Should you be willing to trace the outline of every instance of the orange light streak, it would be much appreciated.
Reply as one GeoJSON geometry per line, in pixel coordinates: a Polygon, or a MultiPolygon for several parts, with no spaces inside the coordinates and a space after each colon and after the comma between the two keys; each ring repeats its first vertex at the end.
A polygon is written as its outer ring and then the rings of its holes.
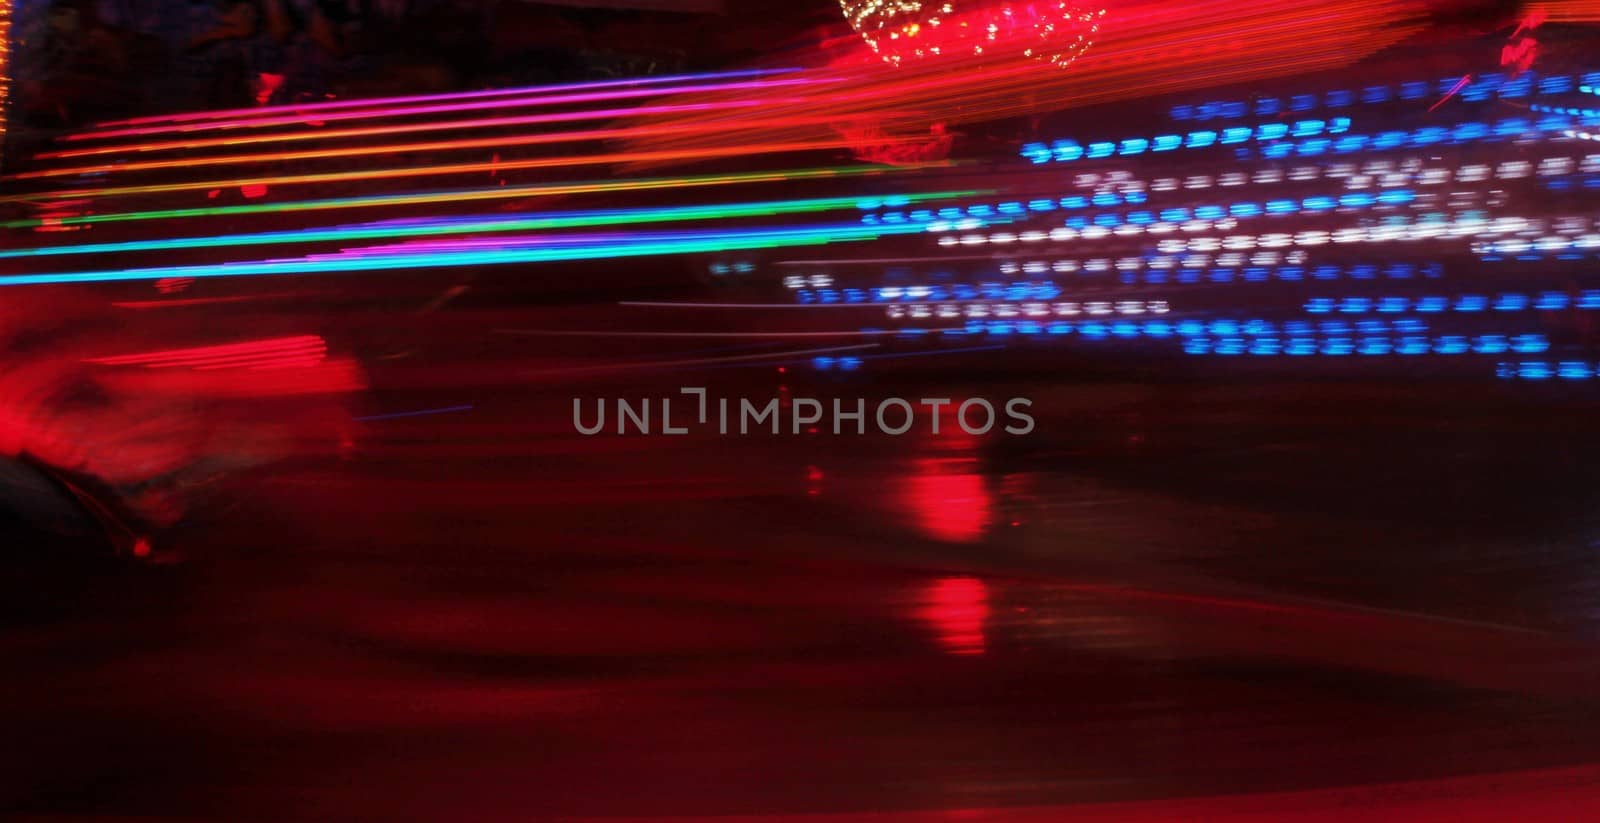
{"type": "MultiPolygon", "coordinates": [[[[437,131],[573,122],[652,113],[669,114],[688,109],[704,108],[702,103],[683,106],[661,106],[603,109],[508,117],[461,119],[446,121],[320,130],[308,130],[211,138],[127,143],[42,152],[35,155],[37,159],[56,159],[119,154],[127,152],[145,153],[252,145],[265,143],[339,139],[437,131]]],[[[779,98],[764,100],[731,100],[710,104],[742,107],[752,107],[773,103],[797,102],[798,98],[779,98]]]]}
{"type": "Polygon", "coordinates": [[[231,129],[250,129],[292,125],[317,125],[328,122],[381,118],[402,117],[504,108],[520,108],[654,97],[721,88],[731,90],[766,90],[782,87],[796,87],[818,82],[826,82],[826,78],[773,79],[711,85],[692,85],[564,95],[543,95],[404,108],[382,107],[333,113],[317,112],[287,116],[254,118],[207,123],[193,123],[123,128],[73,133],[62,138],[69,141],[93,140],[167,133],[183,133],[231,129]]]}
{"type": "Polygon", "coordinates": [[[848,148],[848,142],[831,135],[826,139],[744,145],[720,145],[687,149],[624,152],[508,161],[493,161],[338,172],[124,186],[38,192],[0,197],[0,202],[29,202],[60,197],[70,194],[86,197],[105,197],[182,192],[254,185],[296,185],[480,173],[497,170],[506,171],[633,163],[675,161],[848,148]]]}
{"type": "MultiPolygon", "coordinates": [[[[533,146],[701,131],[706,127],[696,123],[686,123],[512,136],[503,136],[283,152],[272,152],[208,157],[111,163],[40,170],[11,175],[10,179],[19,180],[169,169],[185,169],[195,167],[340,158],[403,153],[496,149],[515,146],[533,146]]],[[[761,127],[762,123],[798,125],[806,119],[784,118],[779,120],[749,122],[751,127],[761,127]]],[[[836,117],[819,116],[811,119],[818,125],[836,121],[836,117]]],[[[512,166],[494,163],[492,171],[512,166]]]]}

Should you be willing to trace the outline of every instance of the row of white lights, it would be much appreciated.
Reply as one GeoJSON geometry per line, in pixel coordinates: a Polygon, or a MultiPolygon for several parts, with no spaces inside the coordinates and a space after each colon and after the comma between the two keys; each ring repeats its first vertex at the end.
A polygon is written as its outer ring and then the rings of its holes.
{"type": "Polygon", "coordinates": [[[1022,303],[978,301],[951,301],[935,303],[891,304],[885,308],[889,318],[953,318],[1014,317],[1018,316],[1039,317],[1114,316],[1163,315],[1172,311],[1167,300],[1123,300],[1118,301],[1058,302],[1026,302],[1022,303]]]}

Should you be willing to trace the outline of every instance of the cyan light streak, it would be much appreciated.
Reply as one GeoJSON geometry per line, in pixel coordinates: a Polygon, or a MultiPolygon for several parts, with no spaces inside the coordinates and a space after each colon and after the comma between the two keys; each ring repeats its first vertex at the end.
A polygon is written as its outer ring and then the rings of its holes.
{"type": "MultiPolygon", "coordinates": [[[[249,246],[288,243],[311,243],[410,237],[425,237],[704,220],[775,216],[860,208],[861,197],[811,199],[554,213],[488,218],[446,218],[317,229],[30,248],[0,251],[0,259],[89,254],[249,246]]],[[[897,196],[909,202],[966,195],[962,192],[940,192],[897,196]]]]}
{"type": "Polygon", "coordinates": [[[581,194],[599,194],[726,185],[853,177],[886,174],[883,166],[856,166],[797,169],[745,173],[525,185],[320,199],[67,216],[56,218],[32,218],[0,222],[0,228],[67,227],[122,222],[203,217],[285,213],[356,208],[390,207],[442,203],[456,203],[581,194]]]}
{"type": "Polygon", "coordinates": [[[51,273],[0,275],[0,286],[102,282],[144,281],[172,277],[203,278],[369,272],[467,266],[609,259],[817,245],[878,239],[885,236],[923,232],[923,226],[871,227],[847,224],[801,227],[627,235],[509,238],[485,249],[483,243],[465,243],[441,248],[430,244],[414,250],[404,246],[354,250],[345,254],[293,259],[233,263],[51,273]]]}

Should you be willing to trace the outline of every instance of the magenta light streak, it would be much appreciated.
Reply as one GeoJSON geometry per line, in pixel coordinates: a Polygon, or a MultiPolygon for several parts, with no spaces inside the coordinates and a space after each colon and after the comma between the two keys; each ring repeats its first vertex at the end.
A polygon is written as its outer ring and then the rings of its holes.
{"type": "MultiPolygon", "coordinates": [[[[614,118],[642,114],[667,114],[723,108],[747,108],[792,102],[798,98],[768,98],[756,100],[734,100],[700,103],[601,109],[544,114],[418,123],[384,128],[382,136],[422,132],[555,123],[614,118]]],[[[124,145],[104,145],[86,149],[72,149],[39,153],[37,159],[61,159],[112,154],[124,151],[133,151],[143,155],[165,150],[188,150],[192,145],[128,144],[124,145]]],[[[270,142],[288,142],[273,136],[241,136],[226,145],[240,146],[270,142]]],[[[617,134],[616,128],[597,131],[572,133],[574,141],[591,136],[611,137],[617,134]]],[[[297,138],[303,136],[321,139],[315,132],[292,132],[288,135],[297,138]]],[[[778,121],[751,121],[758,124],[778,121]]],[[[33,177],[46,176],[32,172],[33,177]]],[[[816,122],[828,122],[819,118],[816,122]]],[[[336,136],[326,139],[340,139],[336,136]]]]}
{"type": "Polygon", "coordinates": [[[535,92],[544,93],[636,85],[651,85],[682,81],[728,79],[739,77],[755,77],[793,72],[797,69],[756,69],[730,72],[633,78],[607,81],[484,90],[441,94],[354,99],[314,103],[204,111],[107,121],[96,124],[94,128],[143,125],[165,122],[181,122],[241,116],[255,116],[286,112],[329,111],[345,108],[505,96],[535,92]]]}
{"type": "Polygon", "coordinates": [[[677,93],[769,88],[806,85],[817,81],[797,78],[704,85],[675,86],[569,95],[545,95],[467,103],[413,107],[385,108],[324,114],[303,114],[298,116],[237,120],[184,125],[139,127],[68,135],[64,140],[71,141],[169,133],[191,133],[212,130],[234,129],[375,118],[541,105],[582,103],[655,96],[677,93]]]}
{"type": "MultiPolygon", "coordinates": [[[[589,337],[646,338],[750,338],[765,339],[867,337],[897,335],[900,331],[871,329],[840,331],[758,332],[651,331],[576,330],[517,329],[494,329],[493,333],[516,336],[589,337]]],[[[932,327],[927,331],[964,330],[963,327],[932,327]]]]}
{"type": "Polygon", "coordinates": [[[884,308],[887,303],[745,303],[711,302],[632,301],[618,301],[617,305],[627,307],[658,308],[735,309],[801,309],[884,308]]]}

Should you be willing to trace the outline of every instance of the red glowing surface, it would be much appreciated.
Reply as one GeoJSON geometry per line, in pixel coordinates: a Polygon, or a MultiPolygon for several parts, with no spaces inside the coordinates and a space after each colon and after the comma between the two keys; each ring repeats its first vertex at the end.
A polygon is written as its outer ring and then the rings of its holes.
{"type": "Polygon", "coordinates": [[[992,520],[992,499],[982,476],[964,460],[923,459],[917,462],[916,471],[906,479],[902,491],[904,502],[918,530],[930,538],[949,542],[966,543],[981,540],[992,520]]]}
{"type": "Polygon", "coordinates": [[[323,338],[309,335],[264,340],[235,344],[164,350],[119,356],[92,358],[86,362],[98,365],[155,368],[185,367],[197,370],[240,368],[255,370],[315,366],[326,358],[327,348],[323,338]]]}
{"type": "Polygon", "coordinates": [[[841,5],[847,21],[870,47],[886,61],[897,66],[906,60],[936,58],[953,55],[1018,54],[1064,65],[1088,48],[1105,12],[1065,2],[982,2],[978,0],[950,0],[924,3],[889,0],[842,0],[841,5]]]}
{"type": "Polygon", "coordinates": [[[984,628],[989,616],[988,589],[980,579],[969,577],[953,577],[936,580],[923,593],[924,604],[920,616],[930,625],[941,648],[949,653],[959,655],[980,655],[986,651],[984,628]]]}

